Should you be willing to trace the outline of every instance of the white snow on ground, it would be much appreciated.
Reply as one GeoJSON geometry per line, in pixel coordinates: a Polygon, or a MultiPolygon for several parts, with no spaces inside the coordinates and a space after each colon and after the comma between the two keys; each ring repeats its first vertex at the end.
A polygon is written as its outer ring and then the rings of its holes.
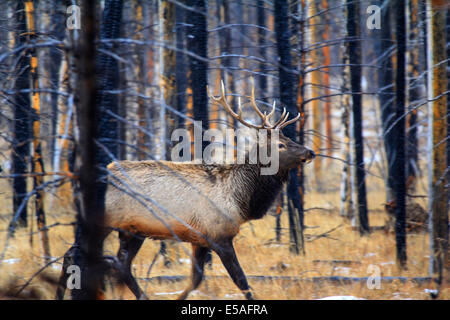
{"type": "Polygon", "coordinates": [[[187,264],[191,264],[191,259],[179,258],[181,259],[178,259],[179,262],[183,264],[185,263],[187,264]]]}
{"type": "Polygon", "coordinates": [[[13,258],[9,259],[5,259],[4,258],[3,263],[12,264],[19,262],[22,259],[18,258],[13,258]]]}
{"type": "Polygon", "coordinates": [[[334,272],[338,274],[343,276],[347,276],[350,275],[351,269],[352,268],[346,267],[335,267],[334,270],[334,272]]]}
{"type": "Polygon", "coordinates": [[[231,294],[225,294],[224,296],[225,298],[238,299],[242,298],[243,294],[241,293],[235,293],[231,294]]]}
{"type": "Polygon", "coordinates": [[[322,298],[318,299],[315,300],[367,300],[363,298],[354,297],[356,296],[330,296],[322,298]]]}
{"type": "Polygon", "coordinates": [[[438,294],[438,290],[432,289],[426,289],[428,288],[424,289],[424,292],[430,294],[436,294],[436,295],[438,294]]]}
{"type": "Polygon", "coordinates": [[[368,253],[363,256],[365,257],[370,257],[375,256],[378,254],[374,253],[368,253]]]}
{"type": "Polygon", "coordinates": [[[172,292],[160,292],[152,293],[155,295],[175,295],[180,294],[184,291],[182,290],[178,291],[172,292]]]}

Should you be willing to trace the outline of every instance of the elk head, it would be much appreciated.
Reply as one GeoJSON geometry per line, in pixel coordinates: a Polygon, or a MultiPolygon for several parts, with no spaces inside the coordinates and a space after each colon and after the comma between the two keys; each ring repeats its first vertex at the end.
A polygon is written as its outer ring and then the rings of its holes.
{"type": "Polygon", "coordinates": [[[255,125],[246,121],[242,117],[242,109],[240,96],[238,99],[238,113],[235,113],[227,102],[224,84],[221,80],[221,92],[220,96],[215,96],[210,93],[209,88],[207,89],[209,97],[215,102],[219,104],[235,119],[248,128],[255,129],[259,131],[265,130],[267,134],[258,136],[264,138],[259,140],[259,145],[271,146],[270,151],[278,153],[279,166],[284,169],[290,169],[295,167],[302,163],[309,162],[315,158],[315,153],[311,150],[293,141],[282,133],[282,129],[288,125],[294,123],[300,119],[300,113],[292,119],[288,120],[289,116],[289,112],[284,108],[280,118],[273,124],[270,123],[270,119],[275,113],[276,105],[275,100],[270,113],[262,112],[256,104],[254,83],[252,87],[250,99],[250,104],[262,121],[260,125],[255,125]]]}

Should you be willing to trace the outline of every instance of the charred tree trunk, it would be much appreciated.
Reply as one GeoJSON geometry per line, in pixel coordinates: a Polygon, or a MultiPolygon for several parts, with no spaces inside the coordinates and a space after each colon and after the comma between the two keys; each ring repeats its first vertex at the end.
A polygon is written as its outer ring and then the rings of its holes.
{"type": "MultiPolygon", "coordinates": [[[[75,263],[81,268],[81,289],[72,290],[72,299],[97,299],[101,297],[100,292],[103,282],[102,250],[104,237],[100,231],[103,225],[104,209],[104,202],[106,190],[106,165],[112,160],[110,156],[116,157],[118,152],[117,147],[117,123],[111,114],[117,113],[117,97],[103,91],[117,89],[117,61],[109,55],[102,53],[96,54],[95,40],[96,36],[96,7],[93,1],[84,1],[82,7],[83,27],[81,31],[81,46],[78,53],[80,70],[79,84],[77,89],[79,99],[78,120],[80,127],[80,149],[81,153],[80,186],[82,202],[82,213],[77,218],[75,263]]],[[[121,0],[106,0],[100,35],[100,39],[111,39],[118,38],[119,34],[123,4],[121,0]]]]}
{"type": "Polygon", "coordinates": [[[356,171],[358,215],[357,216],[359,230],[361,234],[366,234],[370,232],[369,227],[366,193],[364,159],[364,148],[362,132],[362,124],[363,120],[362,115],[361,73],[361,56],[362,48],[360,39],[361,35],[360,28],[360,7],[359,3],[350,0],[346,2],[348,11],[347,22],[349,54],[351,80],[352,100],[353,123],[354,141],[354,148],[356,171]]]}
{"type": "MultiPolygon", "coordinates": [[[[264,28],[258,28],[258,46],[261,58],[264,59],[266,58],[266,36],[264,28]]],[[[257,0],[257,22],[258,26],[262,27],[266,27],[266,17],[264,3],[262,0],[257,0]]],[[[264,62],[260,62],[258,67],[261,74],[258,78],[259,78],[259,88],[260,92],[265,94],[267,91],[267,79],[265,75],[266,66],[264,62]]]]}
{"type": "MultiPolygon", "coordinates": [[[[27,226],[27,178],[23,175],[27,173],[28,163],[30,159],[30,140],[31,136],[30,127],[30,117],[31,107],[30,96],[28,92],[23,92],[30,89],[30,69],[29,71],[30,59],[27,52],[18,52],[17,55],[18,62],[16,71],[17,75],[14,88],[16,92],[14,98],[14,124],[12,154],[12,173],[15,175],[13,179],[13,217],[10,226],[10,231],[13,235],[16,226],[27,226]]],[[[16,47],[26,43],[26,33],[27,31],[25,9],[23,1],[18,1],[16,12],[16,47]]]]}
{"type": "MultiPolygon", "coordinates": [[[[274,4],[275,18],[275,28],[277,44],[277,51],[280,59],[279,74],[279,85],[281,105],[286,108],[292,118],[298,113],[295,96],[295,78],[292,66],[289,23],[288,14],[288,2],[281,0],[275,0],[274,4]]],[[[288,207],[290,231],[290,251],[297,254],[304,253],[303,224],[303,207],[299,191],[298,168],[290,170],[287,188],[288,207]]],[[[284,131],[285,136],[297,142],[298,134],[295,126],[291,125],[286,127],[284,131]]]]}
{"type": "Polygon", "coordinates": [[[405,146],[405,117],[406,85],[406,16],[405,9],[406,11],[405,1],[400,0],[395,2],[396,29],[397,43],[397,54],[396,59],[397,63],[396,70],[396,78],[395,82],[396,86],[396,99],[395,126],[393,129],[395,133],[395,156],[394,161],[395,179],[396,217],[395,225],[396,241],[397,262],[401,268],[406,268],[407,257],[406,248],[406,170],[405,165],[406,161],[405,146]]]}
{"type": "MultiPolygon", "coordinates": [[[[206,61],[207,57],[208,36],[206,14],[207,16],[207,2],[204,0],[186,0],[187,5],[194,9],[197,12],[190,12],[190,26],[186,29],[187,39],[187,50],[204,59],[200,59],[193,57],[189,57],[189,63],[190,69],[188,81],[192,90],[193,112],[193,117],[195,121],[201,121],[202,131],[207,130],[209,126],[208,104],[207,89],[208,79],[207,75],[208,69],[208,65],[206,61]]],[[[205,262],[210,265],[212,260],[211,250],[209,251],[205,262]]],[[[207,145],[206,141],[202,141],[202,154],[207,145]]],[[[194,156],[197,157],[200,155],[195,155],[196,151],[194,149],[194,156]]]]}
{"type": "MultiPolygon", "coordinates": [[[[188,0],[186,4],[198,12],[191,11],[189,20],[191,25],[187,28],[187,50],[204,59],[200,59],[190,56],[189,59],[189,64],[190,68],[189,79],[190,85],[192,89],[193,101],[193,112],[194,120],[201,121],[202,130],[207,130],[209,126],[208,105],[208,101],[206,87],[208,83],[207,76],[208,65],[205,59],[207,59],[207,43],[208,37],[206,15],[207,13],[206,0],[188,0]]],[[[202,150],[206,147],[205,142],[202,142],[202,150]]]]}

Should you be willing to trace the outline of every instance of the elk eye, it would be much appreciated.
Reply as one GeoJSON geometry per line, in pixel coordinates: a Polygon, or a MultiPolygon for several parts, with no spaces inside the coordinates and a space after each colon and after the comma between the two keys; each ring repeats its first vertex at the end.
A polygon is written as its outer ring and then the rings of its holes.
{"type": "Polygon", "coordinates": [[[286,146],[285,145],[280,143],[279,146],[280,149],[282,149],[286,146]]]}

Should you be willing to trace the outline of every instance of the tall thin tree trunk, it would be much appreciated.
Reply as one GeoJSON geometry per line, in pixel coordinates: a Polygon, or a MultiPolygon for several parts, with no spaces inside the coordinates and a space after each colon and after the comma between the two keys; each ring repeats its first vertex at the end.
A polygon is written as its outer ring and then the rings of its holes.
{"type": "MultiPolygon", "coordinates": [[[[66,19],[65,12],[66,6],[58,1],[52,2],[57,4],[52,13],[51,18],[51,27],[52,29],[51,34],[58,40],[63,40],[65,35],[65,30],[66,26],[65,19],[66,19]]],[[[64,58],[64,53],[60,52],[60,50],[56,48],[49,48],[49,53],[50,55],[48,63],[51,83],[53,88],[58,89],[59,84],[61,64],[64,58]]],[[[58,108],[58,101],[61,94],[55,93],[51,93],[51,108],[52,112],[51,127],[52,132],[51,147],[51,158],[54,159],[55,150],[57,146],[58,124],[57,122],[59,117],[58,108]]]]}
{"type": "Polygon", "coordinates": [[[406,8],[404,0],[395,1],[396,30],[397,42],[397,52],[396,59],[397,63],[396,70],[396,99],[395,128],[394,126],[396,140],[395,141],[395,153],[394,164],[396,180],[395,178],[396,215],[395,230],[396,235],[397,263],[402,268],[406,268],[407,257],[406,244],[406,170],[405,165],[406,161],[405,146],[405,117],[406,85],[406,14],[405,12],[406,8]]]}
{"type": "Polygon", "coordinates": [[[354,136],[354,148],[356,171],[357,193],[358,213],[357,218],[359,230],[362,235],[370,232],[367,207],[364,161],[364,148],[362,132],[362,121],[363,123],[362,110],[361,79],[361,54],[362,48],[360,39],[361,35],[360,28],[360,7],[359,2],[348,0],[347,5],[348,14],[347,19],[348,40],[351,81],[352,99],[353,130],[354,136]]]}
{"type": "MultiPolygon", "coordinates": [[[[277,48],[280,64],[278,71],[279,78],[280,102],[293,118],[298,112],[295,101],[295,94],[293,89],[295,88],[295,79],[292,64],[289,23],[288,14],[288,3],[283,0],[275,0],[274,4],[275,16],[275,28],[277,44],[277,48]]],[[[290,230],[290,251],[297,254],[304,253],[303,224],[303,217],[299,215],[303,212],[302,202],[300,197],[297,173],[297,168],[290,170],[287,188],[288,207],[290,230]]],[[[298,133],[294,125],[289,125],[284,130],[284,134],[294,141],[297,141],[298,133]]]]}
{"type": "MultiPolygon", "coordinates": [[[[202,131],[208,130],[209,124],[207,87],[208,83],[208,64],[205,60],[189,57],[189,64],[190,68],[189,77],[189,82],[192,93],[193,117],[195,121],[201,121],[202,131]]],[[[206,0],[186,0],[187,4],[197,12],[190,12],[190,20],[191,25],[186,29],[187,41],[187,50],[205,59],[208,57],[207,49],[208,41],[208,36],[206,15],[208,11],[206,0]]],[[[211,265],[212,257],[211,252],[209,252],[206,259],[206,263],[211,265]]],[[[208,142],[202,141],[201,153],[206,147],[208,142]]],[[[194,157],[197,158],[199,157],[196,150],[194,150],[194,157]]],[[[199,141],[194,142],[199,143],[199,141]]]]}
{"type": "MultiPolygon", "coordinates": [[[[17,55],[18,62],[17,67],[17,75],[14,88],[16,92],[14,98],[14,124],[12,154],[12,173],[15,175],[13,179],[13,217],[10,226],[10,232],[14,233],[16,226],[27,226],[27,179],[24,175],[28,170],[28,164],[30,156],[30,139],[31,135],[30,128],[30,119],[31,105],[29,92],[23,92],[30,89],[30,69],[29,71],[30,60],[28,54],[20,52],[17,55]]],[[[24,2],[18,0],[16,12],[16,47],[26,43],[26,33],[27,29],[24,2]]]]}
{"type": "MultiPolygon", "coordinates": [[[[42,187],[44,180],[43,174],[44,170],[41,139],[41,121],[40,117],[41,112],[40,107],[39,81],[38,70],[38,57],[36,49],[34,48],[30,50],[31,57],[30,62],[31,85],[33,90],[32,97],[32,127],[33,147],[32,172],[38,174],[33,177],[33,186],[36,192],[35,199],[35,211],[38,230],[40,230],[40,235],[46,263],[51,258],[50,248],[47,230],[45,230],[46,220],[44,206],[44,201],[45,193],[42,187]]],[[[36,39],[35,18],[35,11],[33,1],[25,1],[25,8],[27,24],[27,30],[29,38],[32,42],[36,39]]]]}
{"type": "MultiPolygon", "coordinates": [[[[234,58],[228,57],[224,59],[224,66],[226,69],[226,86],[230,92],[236,92],[235,75],[235,71],[231,68],[236,68],[236,63],[234,58]]],[[[230,27],[225,30],[225,49],[227,50],[222,53],[225,55],[235,54],[233,47],[232,40],[232,32],[230,27]]],[[[224,24],[231,24],[231,17],[232,11],[230,7],[231,2],[226,0],[222,1],[224,13],[224,24]]],[[[237,121],[227,113],[228,121],[226,122],[230,123],[231,127],[236,128],[237,126],[237,121]]],[[[230,105],[235,111],[236,107],[235,99],[232,95],[229,100],[230,105]]]]}
{"type": "MultiPolygon", "coordinates": [[[[83,27],[81,33],[81,47],[78,54],[79,58],[80,74],[78,90],[79,103],[78,120],[80,127],[81,164],[80,175],[80,188],[83,205],[82,214],[77,217],[77,227],[75,236],[77,252],[74,260],[81,270],[81,289],[72,289],[72,295],[73,299],[95,299],[100,298],[100,289],[102,288],[104,268],[102,262],[103,244],[104,236],[102,231],[104,215],[104,203],[107,185],[105,169],[108,163],[118,154],[117,141],[118,129],[113,114],[117,114],[117,107],[118,101],[117,96],[104,92],[108,90],[116,90],[118,86],[118,62],[112,57],[103,53],[96,54],[95,40],[96,36],[96,5],[91,1],[84,1],[82,7],[83,27]]],[[[119,37],[123,4],[122,0],[106,0],[104,9],[100,34],[100,39],[114,39],[119,37]]],[[[106,49],[105,44],[99,44],[102,49],[106,49]]]]}
{"type": "MultiPolygon", "coordinates": [[[[263,0],[257,0],[257,24],[262,28],[258,28],[258,50],[262,59],[266,59],[266,35],[265,30],[261,27],[266,27],[266,17],[264,4],[263,0]]],[[[267,77],[264,75],[266,71],[266,67],[265,63],[261,61],[258,66],[259,72],[262,74],[258,77],[259,81],[259,89],[261,93],[265,94],[267,91],[267,77]]]]}
{"type": "Polygon", "coordinates": [[[430,132],[429,143],[429,198],[430,222],[430,244],[431,248],[430,267],[430,273],[437,276],[439,285],[442,283],[444,272],[450,272],[450,266],[448,218],[448,194],[445,188],[446,180],[447,157],[445,139],[448,139],[447,124],[447,96],[445,92],[447,88],[447,78],[446,47],[446,37],[445,33],[446,19],[446,11],[444,7],[446,0],[427,0],[427,18],[428,75],[429,127],[430,132]]]}
{"type": "MultiPolygon", "coordinates": [[[[159,11],[160,40],[164,45],[160,49],[160,85],[161,107],[160,120],[162,145],[161,149],[162,155],[161,159],[170,160],[170,151],[172,146],[170,142],[171,133],[177,126],[179,116],[170,111],[167,107],[176,108],[177,104],[176,61],[176,54],[174,50],[166,47],[176,47],[176,11],[175,4],[167,0],[159,0],[159,11]]],[[[164,264],[167,268],[172,265],[174,261],[179,261],[178,257],[173,255],[178,255],[177,244],[173,241],[161,241],[160,246],[160,252],[164,259],[164,264]]]]}
{"type": "MultiPolygon", "coordinates": [[[[321,130],[322,116],[320,99],[316,99],[311,101],[313,132],[313,149],[316,154],[320,154],[322,146],[321,130]]],[[[319,87],[321,83],[320,75],[320,71],[312,71],[310,74],[310,86],[311,98],[318,98],[320,94],[319,87]]],[[[311,39],[311,45],[316,45],[319,43],[317,25],[319,25],[318,16],[313,19],[309,19],[311,39]]],[[[317,189],[321,191],[321,157],[320,157],[314,161],[314,172],[316,180],[317,189]]],[[[316,67],[320,65],[319,56],[319,49],[312,49],[310,52],[310,63],[312,63],[312,67],[316,67]]],[[[309,3],[309,16],[316,16],[318,9],[318,3],[314,1],[309,3]]]]}
{"type": "Polygon", "coordinates": [[[99,266],[102,253],[102,248],[98,233],[95,229],[102,225],[104,213],[104,196],[106,188],[96,189],[99,183],[97,179],[101,176],[97,169],[96,156],[97,147],[94,139],[98,137],[97,122],[99,115],[99,107],[96,100],[96,76],[96,65],[95,61],[96,53],[95,43],[96,35],[96,3],[86,0],[82,4],[82,27],[80,35],[80,45],[77,56],[80,65],[77,90],[79,101],[77,113],[80,130],[80,147],[82,164],[80,170],[80,187],[83,206],[81,214],[77,216],[77,226],[75,234],[75,243],[77,250],[75,257],[75,262],[81,269],[81,289],[72,289],[72,296],[73,300],[96,299],[103,282],[99,266]],[[97,194],[100,198],[96,198],[97,194]]]}
{"type": "Polygon", "coordinates": [[[394,201],[394,183],[395,179],[394,172],[394,150],[395,133],[392,129],[392,125],[394,121],[394,106],[393,102],[394,98],[393,89],[394,84],[393,79],[392,54],[390,50],[392,46],[391,21],[391,8],[392,2],[388,2],[385,6],[382,6],[381,19],[382,27],[380,31],[380,44],[379,55],[386,55],[380,62],[380,67],[378,76],[378,80],[380,89],[379,94],[379,101],[381,112],[381,120],[383,131],[384,146],[387,160],[386,194],[386,202],[394,201]]]}
{"type": "MultiPolygon", "coordinates": [[[[202,129],[207,130],[209,126],[208,105],[208,101],[206,87],[208,83],[207,76],[207,70],[208,66],[206,61],[198,59],[194,57],[189,57],[190,70],[189,79],[191,85],[193,97],[193,116],[196,121],[202,121],[202,129]]],[[[190,21],[191,25],[187,29],[187,50],[206,59],[207,55],[207,43],[208,39],[207,28],[207,23],[205,15],[207,9],[205,0],[188,0],[186,4],[200,12],[190,12],[190,21]]]]}
{"type": "MultiPolygon", "coordinates": [[[[323,82],[325,99],[324,102],[324,113],[326,149],[326,155],[331,156],[333,151],[332,148],[333,147],[332,142],[333,137],[332,136],[331,108],[330,97],[326,97],[330,94],[330,79],[329,75],[330,71],[327,67],[323,71],[323,82]]],[[[329,23],[327,20],[327,16],[328,15],[324,14],[323,19],[324,27],[324,31],[322,35],[324,43],[329,40],[329,23]]],[[[323,54],[324,60],[323,64],[326,66],[330,65],[331,61],[330,54],[330,47],[326,45],[323,48],[323,54]]],[[[328,10],[328,3],[326,0],[322,0],[322,10],[328,10]]],[[[326,162],[329,164],[331,159],[329,157],[326,162]]]]}
{"type": "MultiPolygon", "coordinates": [[[[341,191],[340,214],[342,216],[350,219],[354,216],[354,212],[353,193],[354,193],[352,180],[353,176],[352,174],[353,166],[351,145],[352,147],[352,134],[350,128],[350,117],[351,113],[350,96],[344,93],[341,97],[341,103],[342,113],[341,118],[344,141],[343,148],[343,157],[345,161],[343,168],[341,180],[341,191]]],[[[343,80],[341,88],[341,92],[349,92],[350,90],[349,86],[350,72],[348,52],[348,47],[346,44],[343,48],[343,75],[342,73],[343,80]]]]}
{"type": "Polygon", "coordinates": [[[161,61],[160,65],[161,83],[160,83],[162,103],[161,108],[165,109],[165,115],[164,124],[161,122],[161,126],[165,125],[165,136],[161,138],[164,139],[165,151],[165,159],[170,160],[170,153],[171,147],[170,139],[172,131],[178,127],[178,122],[179,116],[168,110],[167,106],[176,110],[177,102],[176,63],[176,51],[170,48],[176,47],[176,15],[175,4],[167,0],[160,0],[159,7],[159,19],[160,23],[161,41],[169,47],[163,46],[161,49],[161,61]]]}
{"type": "Polygon", "coordinates": [[[407,180],[411,186],[411,189],[414,189],[415,181],[418,174],[418,145],[417,110],[415,107],[420,98],[420,93],[419,68],[420,64],[419,59],[419,47],[417,44],[419,40],[419,30],[418,11],[419,9],[418,0],[409,0],[409,39],[410,47],[408,51],[409,55],[408,60],[408,68],[409,86],[408,90],[409,96],[409,105],[407,125],[408,126],[407,133],[407,180]]]}
{"type": "MultiPolygon", "coordinates": [[[[186,114],[186,100],[187,80],[187,76],[186,72],[187,70],[185,53],[181,52],[185,49],[185,28],[184,24],[186,20],[185,14],[185,10],[181,7],[177,7],[176,10],[176,46],[178,50],[176,53],[176,81],[177,87],[176,104],[176,108],[181,114],[186,114]]],[[[184,127],[185,123],[185,119],[182,117],[178,117],[178,127],[180,128],[184,127]]]]}

